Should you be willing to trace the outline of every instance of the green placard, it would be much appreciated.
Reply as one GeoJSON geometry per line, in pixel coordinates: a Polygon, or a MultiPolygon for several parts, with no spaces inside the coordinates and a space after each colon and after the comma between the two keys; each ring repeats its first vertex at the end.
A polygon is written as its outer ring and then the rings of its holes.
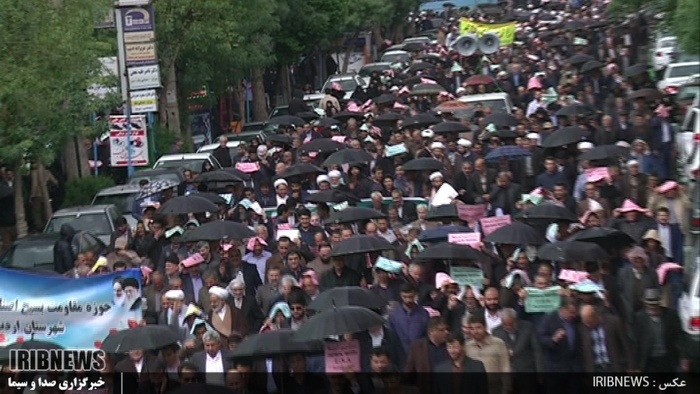
{"type": "Polygon", "coordinates": [[[560,304],[560,286],[555,286],[542,290],[526,286],[527,297],[525,299],[525,311],[528,313],[551,312],[559,308],[560,304]]]}
{"type": "Polygon", "coordinates": [[[456,281],[460,286],[462,288],[467,285],[479,289],[483,288],[483,281],[484,277],[482,269],[472,267],[468,267],[452,266],[450,269],[450,275],[454,281],[456,281]]]}

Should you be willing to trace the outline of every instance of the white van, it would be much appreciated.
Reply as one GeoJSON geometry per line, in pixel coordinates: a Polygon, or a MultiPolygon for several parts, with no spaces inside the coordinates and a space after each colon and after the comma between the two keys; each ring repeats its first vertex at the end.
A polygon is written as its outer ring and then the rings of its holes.
{"type": "Polygon", "coordinates": [[[458,99],[461,102],[471,104],[470,107],[476,106],[478,104],[482,104],[483,108],[490,107],[493,113],[506,113],[511,114],[513,107],[509,94],[502,93],[498,93],[476,94],[463,96],[458,99]]]}

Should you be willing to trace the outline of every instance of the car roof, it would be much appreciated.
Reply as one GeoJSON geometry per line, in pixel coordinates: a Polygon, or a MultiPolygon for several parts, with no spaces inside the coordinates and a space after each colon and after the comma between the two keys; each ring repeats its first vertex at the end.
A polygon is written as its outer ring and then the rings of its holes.
{"type": "Polygon", "coordinates": [[[391,65],[391,63],[387,62],[375,62],[373,63],[369,63],[362,66],[362,68],[368,67],[372,67],[383,66],[390,67],[391,65]]]}
{"type": "MultiPolygon", "coordinates": [[[[213,143],[215,144],[208,144],[203,146],[198,149],[198,153],[203,153],[210,152],[216,149],[219,145],[218,143],[213,143]]],[[[230,148],[229,149],[238,147],[242,142],[243,141],[228,141],[227,144],[227,148],[230,148]]]]}
{"type": "Polygon", "coordinates": [[[109,204],[105,204],[103,205],[92,205],[80,206],[64,208],[54,212],[53,216],[71,216],[77,214],[85,214],[104,213],[108,208],[116,206],[109,204]]]}
{"type": "Polygon", "coordinates": [[[140,189],[139,185],[128,184],[123,185],[119,185],[105,188],[99,191],[96,195],[98,196],[102,196],[115,195],[124,194],[137,193],[140,189]]]}
{"type": "Polygon", "coordinates": [[[149,176],[150,175],[155,175],[171,173],[181,174],[181,171],[177,169],[173,168],[148,168],[140,170],[139,170],[134,173],[130,178],[131,178],[143,175],[149,176]]]}
{"type": "Polygon", "coordinates": [[[329,77],[329,80],[337,80],[348,79],[352,79],[357,75],[353,73],[346,73],[344,74],[336,74],[329,77]]]}
{"type": "Polygon", "coordinates": [[[468,102],[481,100],[498,99],[503,98],[508,96],[508,94],[506,93],[487,93],[483,94],[474,94],[462,96],[458,99],[461,101],[470,101],[468,102]]]}
{"type": "Polygon", "coordinates": [[[402,50],[390,50],[383,53],[382,56],[386,55],[403,54],[409,54],[409,52],[402,50]]]}
{"type": "Polygon", "coordinates": [[[168,161],[189,160],[200,160],[198,159],[205,160],[212,156],[208,153],[185,153],[183,154],[170,154],[161,156],[157,161],[168,161]]]}
{"type": "Polygon", "coordinates": [[[678,67],[694,65],[700,65],[700,61],[690,61],[692,62],[687,62],[673,63],[668,65],[668,67],[678,67]]]}

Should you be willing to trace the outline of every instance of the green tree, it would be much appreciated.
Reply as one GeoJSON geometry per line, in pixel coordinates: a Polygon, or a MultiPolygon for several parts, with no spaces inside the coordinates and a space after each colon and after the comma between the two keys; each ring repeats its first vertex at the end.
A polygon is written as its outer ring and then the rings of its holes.
{"type": "Polygon", "coordinates": [[[672,29],[678,37],[681,49],[691,54],[700,54],[700,23],[697,21],[700,14],[700,2],[697,0],[677,0],[677,7],[673,16],[672,29]]]}
{"type": "MultiPolygon", "coordinates": [[[[15,169],[18,174],[26,173],[25,159],[29,158],[50,165],[67,140],[90,130],[86,126],[91,112],[100,106],[100,100],[86,94],[88,88],[100,79],[99,47],[93,33],[94,22],[97,15],[102,15],[113,2],[106,0],[84,0],[62,1],[30,0],[14,1],[5,2],[0,9],[0,70],[0,158],[7,167],[15,169]]],[[[24,211],[24,197],[19,185],[15,190],[17,224],[19,237],[25,235],[27,229],[24,211]]]]}

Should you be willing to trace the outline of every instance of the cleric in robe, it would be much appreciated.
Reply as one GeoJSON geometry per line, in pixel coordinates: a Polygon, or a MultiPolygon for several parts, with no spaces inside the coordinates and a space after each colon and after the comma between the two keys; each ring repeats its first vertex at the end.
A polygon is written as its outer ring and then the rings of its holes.
{"type": "Polygon", "coordinates": [[[444,182],[444,176],[440,171],[434,172],[429,176],[429,179],[432,184],[432,188],[430,201],[430,205],[433,207],[444,205],[452,204],[455,198],[459,196],[455,189],[448,183],[444,182]]]}

